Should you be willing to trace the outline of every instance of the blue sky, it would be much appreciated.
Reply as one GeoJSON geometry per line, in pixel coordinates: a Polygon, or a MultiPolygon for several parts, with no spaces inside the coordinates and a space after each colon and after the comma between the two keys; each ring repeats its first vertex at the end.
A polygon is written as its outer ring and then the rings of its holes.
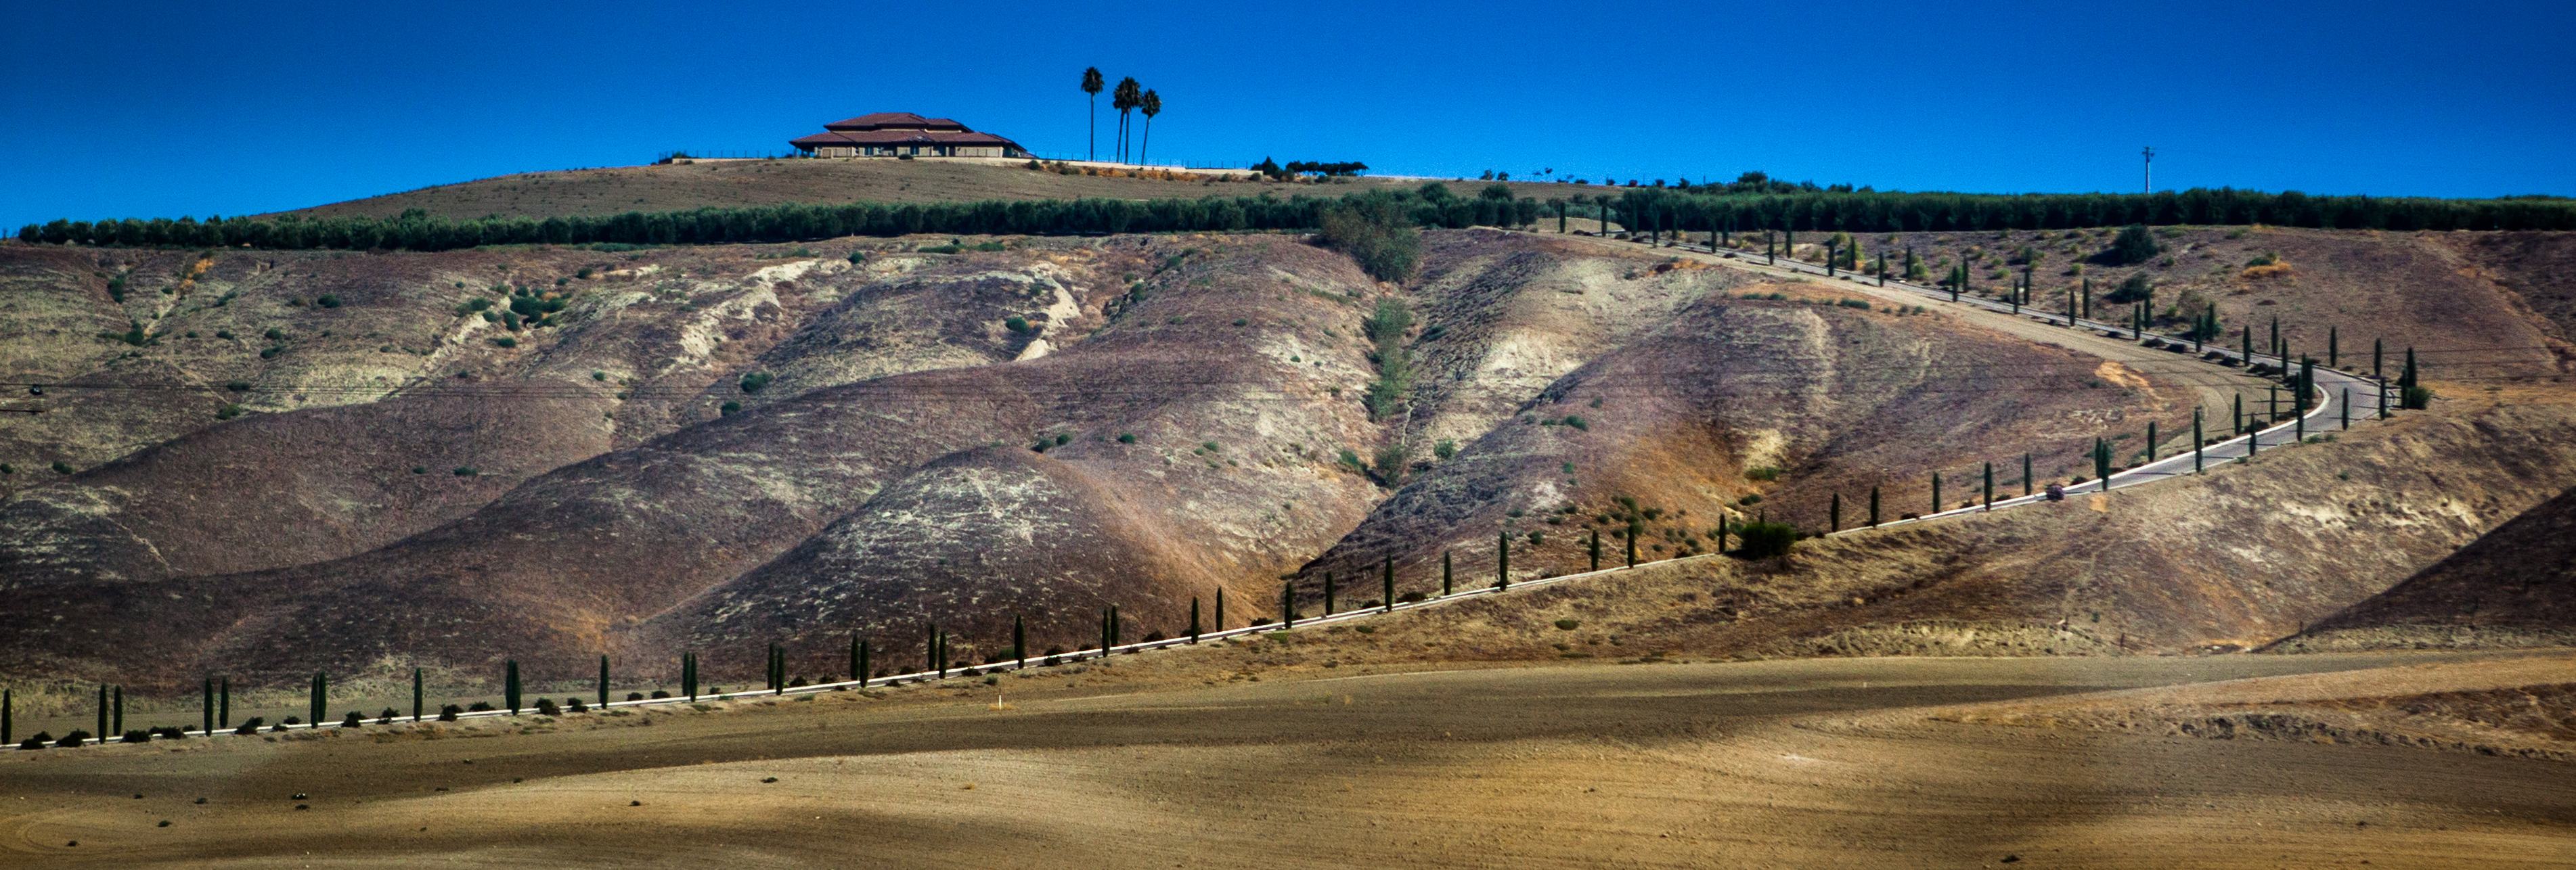
{"type": "Polygon", "coordinates": [[[1486,169],[1597,178],[1726,178],[1752,168],[1793,180],[1985,192],[2137,190],[2140,146],[2157,145],[2156,187],[2220,186],[2391,195],[2576,194],[2576,67],[2563,42],[2576,28],[2576,3],[1773,4],[1594,6],[1503,1],[1469,4],[768,4],[735,12],[713,3],[364,4],[360,3],[16,3],[0,33],[0,226],[47,219],[256,213],[527,170],[644,163],[666,149],[775,149],[835,118],[884,109],[947,115],[1053,155],[1084,151],[1083,67],[1138,78],[1165,98],[1149,155],[1163,161],[1361,160],[1386,173],[1471,176],[1486,169]]]}

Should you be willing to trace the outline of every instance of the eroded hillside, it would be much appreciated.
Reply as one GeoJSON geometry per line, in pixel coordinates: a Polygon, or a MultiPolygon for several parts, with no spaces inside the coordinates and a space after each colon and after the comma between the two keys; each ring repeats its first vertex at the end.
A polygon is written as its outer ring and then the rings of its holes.
{"type": "MultiPolygon", "coordinates": [[[[868,240],[608,252],[561,248],[352,255],[5,248],[14,367],[53,388],[50,413],[2,422],[21,490],[0,506],[0,609],[0,667],[18,673],[148,682],[424,661],[481,670],[503,657],[558,671],[606,651],[647,668],[694,648],[719,672],[745,671],[773,640],[820,673],[856,633],[905,650],[936,626],[961,662],[997,655],[1019,616],[1039,649],[1094,643],[1101,609],[1119,607],[1127,639],[1183,630],[1191,603],[1227,595],[1229,624],[1275,613],[1283,576],[1313,605],[1328,570],[1347,605],[1377,598],[1377,568],[1393,558],[1406,592],[1433,589],[1444,551],[1465,585],[1489,582],[1497,534],[1510,535],[1516,575],[1545,576],[1586,567],[1585,535],[1601,532],[1603,564],[1619,563],[1633,527],[1641,560],[1705,552],[1720,518],[1789,520],[1804,528],[1862,523],[1875,487],[1886,519],[1926,509],[1933,470],[1948,504],[1975,498],[1989,462],[2000,494],[2019,493],[2025,451],[2039,481],[2080,475],[2095,436],[2136,451],[2149,421],[2170,450],[2219,381],[2133,371],[2042,333],[1995,331],[1944,312],[1600,242],[1475,230],[1428,232],[1421,276],[1400,286],[1371,282],[1344,256],[1287,235],[868,240]],[[1407,401],[1371,406],[1368,395],[1393,383],[1407,401]],[[58,456],[77,473],[37,472],[58,456]]],[[[1758,566],[1739,591],[1701,577],[1711,620],[1785,605],[1792,611],[1691,643],[1776,651],[1904,646],[1879,625],[1947,620],[2008,630],[2077,605],[2120,626],[2077,647],[2099,651],[2262,641],[2383,588],[2538,498],[2500,478],[2485,503],[2440,522],[2381,527],[2387,558],[2354,560],[2352,532],[2334,531],[2228,571],[2131,554],[2082,596],[2030,578],[2093,552],[2102,532],[1954,524],[1816,545],[1797,569],[1758,566]],[[2276,596],[2264,569],[2334,575],[2276,596]],[[1812,603],[1903,601],[1900,612],[1812,603]]],[[[2547,457],[2428,447],[2406,455],[2479,480],[2547,457]]],[[[2392,330],[2437,330],[2452,314],[2405,307],[2373,321],[2392,330]]],[[[2528,309],[2474,300],[2477,316],[2547,331],[2528,309]]],[[[2219,509],[2230,517],[2298,499],[2277,486],[2219,509]]],[[[2152,514],[2117,533],[2144,542],[2181,519],[2152,514]]],[[[2494,417],[2479,426],[2528,436],[2548,420],[2494,417]]],[[[1722,561],[1691,560],[1655,572],[1735,572],[1722,561]]]]}

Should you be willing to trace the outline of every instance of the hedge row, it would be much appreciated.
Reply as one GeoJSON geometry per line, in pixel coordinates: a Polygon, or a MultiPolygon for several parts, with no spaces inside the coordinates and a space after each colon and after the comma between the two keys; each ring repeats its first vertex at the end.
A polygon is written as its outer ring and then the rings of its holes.
{"type": "Polygon", "coordinates": [[[1606,208],[1628,226],[1698,231],[1803,230],[1865,232],[2047,229],[2145,224],[2245,224],[2402,230],[2576,230],[2576,200],[2529,198],[2493,200],[2396,199],[2199,189],[2146,195],[1823,192],[1784,194],[1705,194],[1658,188],[1637,188],[1558,200],[1513,199],[1498,185],[1473,198],[1460,198],[1434,182],[1414,191],[1361,193],[1339,198],[1218,197],[1138,201],[1103,199],[902,204],[784,205],[586,217],[506,218],[454,221],[413,211],[394,218],[363,217],[62,220],[22,228],[17,237],[28,243],[140,246],[443,250],[500,244],[603,244],[674,245],[803,241],[853,235],[1024,235],[1313,229],[1330,206],[1391,198],[1419,225],[1449,227],[1529,223],[1563,209],[1586,214],[1606,208]]]}

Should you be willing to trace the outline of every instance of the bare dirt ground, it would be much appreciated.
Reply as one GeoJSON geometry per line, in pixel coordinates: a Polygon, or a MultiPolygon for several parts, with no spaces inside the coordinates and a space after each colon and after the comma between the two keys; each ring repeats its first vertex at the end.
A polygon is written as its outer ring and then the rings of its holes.
{"type": "Polygon", "coordinates": [[[1764,866],[1955,867],[2557,866],[2575,863],[2576,796],[2563,763],[2381,745],[2208,739],[2081,728],[1999,727],[1933,718],[1963,709],[2101,702],[2066,694],[2190,683],[2161,695],[2211,698],[2271,682],[2364,689],[2476,658],[2423,654],[2189,657],[2071,660],[1883,659],[1397,672],[1199,687],[1187,660],[1220,649],[1176,652],[1164,677],[1125,674],[1155,655],[1001,682],[1010,704],[996,710],[994,689],[966,682],[610,718],[584,715],[518,724],[278,740],[235,738],[13,755],[0,763],[0,865],[39,867],[497,866],[1450,867],[1764,866]]]}

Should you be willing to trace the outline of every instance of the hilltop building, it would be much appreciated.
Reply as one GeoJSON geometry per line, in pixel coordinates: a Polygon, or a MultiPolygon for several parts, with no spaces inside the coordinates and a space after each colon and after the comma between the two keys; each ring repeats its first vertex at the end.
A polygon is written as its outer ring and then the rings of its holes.
{"type": "Polygon", "coordinates": [[[954,120],[942,118],[929,118],[906,112],[872,113],[827,124],[825,133],[796,138],[789,143],[805,153],[819,157],[917,156],[924,157],[989,157],[1022,158],[1031,156],[1013,140],[989,133],[977,132],[954,120]]]}

